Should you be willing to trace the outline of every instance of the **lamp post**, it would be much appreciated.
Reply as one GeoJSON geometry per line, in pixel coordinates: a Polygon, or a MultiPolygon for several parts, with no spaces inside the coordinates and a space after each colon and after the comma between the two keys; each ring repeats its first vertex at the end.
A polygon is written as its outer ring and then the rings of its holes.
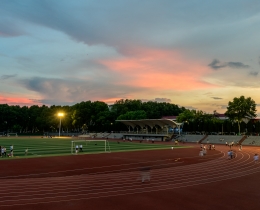
{"type": "Polygon", "coordinates": [[[58,113],[58,115],[60,118],[59,132],[59,136],[60,138],[61,125],[61,118],[65,115],[62,113],[58,113]]]}

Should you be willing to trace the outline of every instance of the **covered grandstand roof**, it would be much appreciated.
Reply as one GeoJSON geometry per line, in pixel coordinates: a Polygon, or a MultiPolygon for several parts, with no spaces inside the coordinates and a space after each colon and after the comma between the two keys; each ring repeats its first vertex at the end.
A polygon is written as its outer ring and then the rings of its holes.
{"type": "Polygon", "coordinates": [[[143,128],[147,126],[151,127],[152,128],[158,126],[162,128],[162,127],[169,126],[174,128],[179,126],[183,123],[178,123],[172,120],[168,119],[144,119],[140,120],[117,120],[117,121],[122,123],[133,128],[136,128],[134,127],[139,126],[143,128]]]}

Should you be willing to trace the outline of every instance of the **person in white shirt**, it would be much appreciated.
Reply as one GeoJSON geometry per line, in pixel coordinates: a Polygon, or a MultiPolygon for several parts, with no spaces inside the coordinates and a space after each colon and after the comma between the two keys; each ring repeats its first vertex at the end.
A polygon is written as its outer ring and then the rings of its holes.
{"type": "Polygon", "coordinates": [[[4,147],[2,147],[1,150],[1,155],[3,158],[4,154],[4,147]]]}
{"type": "Polygon", "coordinates": [[[255,154],[254,157],[254,162],[257,163],[258,163],[259,158],[258,154],[255,154]]]}
{"type": "Polygon", "coordinates": [[[13,148],[14,148],[12,144],[10,147],[10,156],[13,157],[13,148]]]}
{"type": "Polygon", "coordinates": [[[83,152],[83,147],[84,146],[80,145],[80,152],[83,152]]]}
{"type": "Polygon", "coordinates": [[[75,149],[76,151],[76,155],[78,152],[78,145],[76,145],[75,149]]]}

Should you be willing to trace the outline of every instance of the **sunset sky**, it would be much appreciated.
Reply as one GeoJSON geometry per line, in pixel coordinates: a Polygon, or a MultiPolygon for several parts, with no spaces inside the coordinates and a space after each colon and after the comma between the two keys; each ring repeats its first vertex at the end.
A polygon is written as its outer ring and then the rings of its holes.
{"type": "Polygon", "coordinates": [[[41,105],[71,105],[84,101],[103,101],[110,105],[120,99],[140,99],[144,101],[170,102],[187,108],[201,110],[211,114],[215,109],[220,113],[225,113],[228,102],[242,95],[252,98],[257,103],[258,116],[260,113],[260,0],[189,0],[185,1],[177,0],[0,0],[0,104],[28,106],[36,104],[41,105]]]}

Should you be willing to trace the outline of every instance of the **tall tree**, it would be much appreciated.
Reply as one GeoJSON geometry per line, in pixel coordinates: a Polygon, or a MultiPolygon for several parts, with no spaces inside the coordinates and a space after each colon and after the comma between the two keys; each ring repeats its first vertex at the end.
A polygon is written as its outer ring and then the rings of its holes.
{"type": "Polygon", "coordinates": [[[249,120],[257,116],[256,113],[256,104],[254,100],[250,97],[246,98],[244,96],[240,96],[239,98],[236,97],[232,100],[234,101],[229,101],[226,113],[224,114],[228,117],[233,121],[238,123],[238,130],[240,134],[240,125],[242,121],[246,122],[247,124],[248,120],[249,120]]]}

